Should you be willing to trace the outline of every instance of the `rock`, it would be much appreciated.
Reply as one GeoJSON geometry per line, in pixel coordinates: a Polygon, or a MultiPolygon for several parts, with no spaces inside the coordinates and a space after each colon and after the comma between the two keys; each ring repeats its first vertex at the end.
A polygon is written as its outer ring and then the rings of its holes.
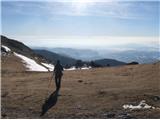
{"type": "Polygon", "coordinates": [[[144,96],[146,96],[155,101],[155,102],[160,100],[160,96],[156,95],[144,94],[144,96]]]}
{"type": "Polygon", "coordinates": [[[6,96],[10,93],[6,92],[0,96],[3,97],[8,97],[6,96]]]}
{"type": "Polygon", "coordinates": [[[160,100],[160,96],[154,96],[153,99],[155,101],[159,101],[160,100]]]}
{"type": "Polygon", "coordinates": [[[136,118],[131,115],[127,113],[122,113],[118,115],[118,118],[121,119],[131,119],[136,118]]]}
{"type": "Polygon", "coordinates": [[[2,113],[2,118],[5,118],[7,115],[4,113],[2,113]]]}
{"type": "Polygon", "coordinates": [[[103,90],[101,90],[97,92],[99,93],[97,94],[101,95],[105,95],[107,93],[103,90]]]}
{"type": "Polygon", "coordinates": [[[108,114],[103,114],[108,118],[114,118],[116,114],[114,113],[106,113],[108,114]]]}
{"type": "Polygon", "coordinates": [[[80,81],[80,83],[84,81],[82,80],[78,80],[79,83],[80,81]]]}

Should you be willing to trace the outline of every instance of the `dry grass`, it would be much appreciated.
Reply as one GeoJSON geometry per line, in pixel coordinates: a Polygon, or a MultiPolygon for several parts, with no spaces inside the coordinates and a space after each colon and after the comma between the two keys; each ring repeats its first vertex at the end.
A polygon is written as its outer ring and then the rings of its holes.
{"type": "MultiPolygon", "coordinates": [[[[126,66],[122,67],[102,68],[88,70],[66,71],[65,70],[62,83],[62,87],[60,91],[61,96],[58,97],[58,101],[56,105],[47,112],[43,117],[39,117],[41,111],[41,107],[46,97],[55,90],[54,80],[49,89],[48,87],[49,81],[51,73],[22,72],[16,72],[2,73],[2,117],[7,118],[110,118],[108,117],[119,118],[124,114],[130,114],[134,118],[160,118],[160,109],[150,110],[143,110],[135,111],[123,110],[122,105],[128,103],[138,104],[143,99],[147,101],[147,103],[156,107],[160,107],[160,100],[154,100],[154,96],[159,95],[160,93],[160,85],[159,80],[160,76],[159,71],[160,70],[159,63],[158,64],[126,66]],[[109,116],[108,114],[114,114],[113,116],[109,116]]],[[[2,65],[2,71],[3,69],[3,63],[2,65]]]]}
{"type": "Polygon", "coordinates": [[[25,71],[25,66],[24,68],[23,64],[19,64],[21,63],[21,59],[15,56],[13,55],[15,54],[9,54],[4,57],[1,57],[2,67],[1,65],[2,69],[2,73],[15,72],[20,72],[25,71]]]}

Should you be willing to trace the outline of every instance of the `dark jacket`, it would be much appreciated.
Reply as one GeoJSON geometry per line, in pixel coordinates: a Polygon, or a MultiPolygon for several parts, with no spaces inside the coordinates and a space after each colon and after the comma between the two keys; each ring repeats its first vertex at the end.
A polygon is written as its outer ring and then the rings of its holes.
{"type": "Polygon", "coordinates": [[[54,70],[55,75],[59,76],[63,75],[63,71],[62,73],[63,69],[63,68],[61,64],[56,64],[54,70]]]}

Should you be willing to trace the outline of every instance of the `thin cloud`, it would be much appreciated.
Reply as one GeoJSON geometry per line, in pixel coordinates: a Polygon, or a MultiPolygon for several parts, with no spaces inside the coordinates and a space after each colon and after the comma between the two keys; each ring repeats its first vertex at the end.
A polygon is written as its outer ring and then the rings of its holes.
{"type": "Polygon", "coordinates": [[[52,1],[44,2],[29,2],[25,1],[17,2],[19,1],[13,2],[2,2],[2,13],[4,9],[5,11],[5,3],[11,7],[11,8],[7,10],[11,12],[14,14],[14,12],[18,14],[24,15],[37,16],[47,16],[47,17],[52,19],[55,15],[58,16],[92,16],[107,17],[125,19],[142,19],[146,17],[144,13],[148,14],[148,15],[152,14],[152,6],[149,5],[144,2],[143,1],[143,5],[141,5],[141,2],[117,2],[113,1],[115,2],[110,1],[106,2],[95,0],[94,1],[85,3],[74,2],[74,0],[71,2],[67,2],[64,0],[59,2],[58,1],[50,2],[52,1]],[[142,11],[145,11],[142,13],[135,10],[141,8],[142,11]]]}
{"type": "MultiPolygon", "coordinates": [[[[107,2],[90,2],[86,3],[72,2],[61,2],[47,3],[49,4],[45,6],[47,7],[49,13],[53,14],[51,15],[56,15],[73,16],[92,16],[109,17],[125,19],[145,19],[146,15],[142,13],[148,13],[148,15],[152,15],[152,6],[149,5],[144,2],[141,5],[141,2],[114,2],[111,1],[107,2]],[[138,11],[135,9],[141,9],[143,12],[138,11]]],[[[158,12],[158,9],[157,10],[158,12]]]]}
{"type": "Polygon", "coordinates": [[[116,36],[118,37],[110,36],[93,36],[89,37],[75,36],[56,36],[58,37],[52,36],[16,36],[12,35],[14,36],[8,36],[10,37],[21,41],[30,46],[36,46],[34,47],[38,46],[49,47],[80,47],[78,48],[85,47],[92,47],[105,47],[115,45],[119,45],[134,44],[145,45],[152,46],[156,47],[160,45],[159,41],[159,37],[154,37],[136,36],[128,36],[130,37],[123,36],[116,36]],[[86,42],[82,42],[82,40],[84,41],[86,42]],[[37,43],[38,41],[38,45],[37,43]]]}

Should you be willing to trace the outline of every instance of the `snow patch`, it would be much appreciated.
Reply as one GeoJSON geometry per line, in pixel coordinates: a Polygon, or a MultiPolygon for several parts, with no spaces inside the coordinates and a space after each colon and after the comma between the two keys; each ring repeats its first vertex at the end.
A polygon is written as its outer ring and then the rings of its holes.
{"type": "Polygon", "coordinates": [[[49,70],[35,62],[34,60],[20,54],[14,52],[14,55],[22,59],[23,61],[26,65],[26,67],[29,69],[26,71],[45,71],[45,72],[49,70]]]}
{"type": "Polygon", "coordinates": [[[91,67],[87,67],[77,68],[74,66],[72,67],[64,70],[86,70],[91,69],[91,67]]]}
{"type": "Polygon", "coordinates": [[[40,63],[47,67],[50,71],[53,71],[54,69],[54,65],[52,64],[44,63],[40,63]]]}
{"type": "Polygon", "coordinates": [[[80,69],[85,70],[91,69],[90,65],[89,67],[83,67],[80,69]]]}
{"type": "Polygon", "coordinates": [[[123,105],[124,110],[125,109],[129,109],[133,110],[138,109],[155,109],[155,107],[149,105],[145,103],[147,102],[144,100],[143,100],[136,106],[134,106],[129,104],[123,105]]]}
{"type": "Polygon", "coordinates": [[[7,51],[5,52],[10,52],[12,50],[6,46],[2,45],[2,47],[7,51]]]}
{"type": "Polygon", "coordinates": [[[68,71],[72,70],[76,70],[76,67],[74,66],[72,67],[64,70],[70,70],[68,71]]]}

